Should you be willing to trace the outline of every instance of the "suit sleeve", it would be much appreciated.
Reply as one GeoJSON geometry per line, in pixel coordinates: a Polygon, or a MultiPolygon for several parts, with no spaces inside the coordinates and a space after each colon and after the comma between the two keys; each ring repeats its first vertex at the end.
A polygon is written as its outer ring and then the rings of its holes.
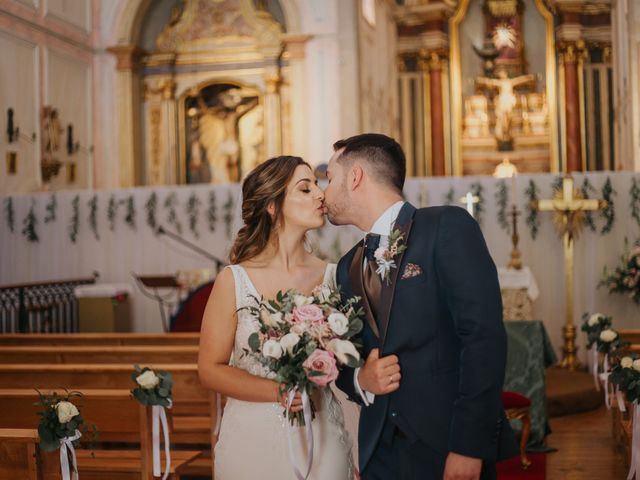
{"type": "Polygon", "coordinates": [[[496,268],[477,222],[462,208],[454,207],[445,210],[440,219],[436,257],[437,274],[446,299],[460,344],[459,373],[459,395],[454,404],[449,440],[450,451],[463,455],[492,461],[496,458],[498,436],[501,426],[501,393],[504,377],[506,358],[506,335],[502,319],[502,303],[496,268]]]}

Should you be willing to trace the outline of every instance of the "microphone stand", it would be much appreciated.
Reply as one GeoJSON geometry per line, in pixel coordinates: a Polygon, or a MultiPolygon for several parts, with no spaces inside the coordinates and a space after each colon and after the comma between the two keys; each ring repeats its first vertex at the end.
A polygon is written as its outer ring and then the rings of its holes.
{"type": "Polygon", "coordinates": [[[186,240],[177,234],[173,232],[166,230],[163,226],[158,226],[157,231],[158,235],[165,235],[173,239],[197,253],[212,261],[216,263],[216,273],[220,271],[220,269],[226,265],[226,263],[216,257],[212,255],[208,252],[194,244],[186,240]]]}

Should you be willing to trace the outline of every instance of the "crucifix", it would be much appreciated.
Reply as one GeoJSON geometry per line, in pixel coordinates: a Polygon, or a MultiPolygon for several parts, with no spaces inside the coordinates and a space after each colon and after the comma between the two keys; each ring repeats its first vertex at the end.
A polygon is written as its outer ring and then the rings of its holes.
{"type": "Polygon", "coordinates": [[[563,238],[564,252],[565,302],[565,324],[563,328],[564,343],[562,360],[559,366],[573,372],[580,366],[575,354],[577,350],[575,345],[576,329],[573,323],[573,245],[583,225],[586,211],[604,209],[607,201],[595,199],[585,199],[580,192],[574,189],[573,179],[569,174],[563,178],[562,190],[556,193],[553,199],[548,199],[532,202],[532,208],[541,211],[554,211],[554,216],[553,220],[559,233],[563,238]]]}
{"type": "Polygon", "coordinates": [[[479,197],[474,195],[470,192],[467,192],[465,196],[460,198],[460,203],[462,203],[466,205],[466,209],[470,214],[471,216],[475,218],[474,208],[474,204],[479,203],[479,197]]]}

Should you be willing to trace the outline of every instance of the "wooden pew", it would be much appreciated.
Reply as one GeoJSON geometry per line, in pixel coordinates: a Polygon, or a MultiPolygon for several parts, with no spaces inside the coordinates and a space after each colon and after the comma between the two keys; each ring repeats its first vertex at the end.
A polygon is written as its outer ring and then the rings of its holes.
{"type": "MultiPolygon", "coordinates": [[[[99,433],[98,441],[129,439],[133,439],[140,448],[123,450],[88,448],[90,444],[84,443],[84,448],[76,450],[79,474],[82,479],[153,480],[150,408],[141,405],[132,398],[128,390],[99,390],[83,389],[81,398],[74,399],[80,410],[82,416],[88,424],[94,423],[99,433]]],[[[37,414],[41,407],[32,404],[38,399],[37,393],[30,389],[0,389],[0,426],[12,428],[36,428],[39,421],[37,414]]],[[[171,450],[171,473],[199,455],[200,451],[171,450]]],[[[85,438],[83,442],[91,442],[91,438],[85,438]]],[[[161,466],[164,468],[164,457],[161,466]]]]}
{"type": "MultiPolygon", "coordinates": [[[[97,389],[133,389],[135,385],[131,379],[133,368],[131,364],[100,364],[88,365],[66,364],[51,365],[39,364],[26,364],[12,365],[0,364],[0,385],[5,388],[38,389],[42,390],[66,388],[70,390],[97,389]]],[[[196,364],[144,364],[158,370],[165,370],[171,373],[174,382],[173,391],[174,406],[172,410],[175,442],[189,444],[208,444],[212,441],[211,432],[211,425],[216,413],[215,402],[210,399],[210,392],[200,385],[196,364]]]]}
{"type": "Polygon", "coordinates": [[[60,473],[59,456],[43,455],[39,448],[39,437],[37,429],[9,428],[0,428],[0,479],[9,479],[41,480],[59,478],[60,473]]]}
{"type": "Polygon", "coordinates": [[[0,334],[0,346],[12,345],[16,346],[23,345],[74,345],[81,346],[106,345],[199,345],[199,332],[181,332],[179,333],[84,333],[62,334],[0,334]]]}
{"type": "Polygon", "coordinates": [[[63,346],[59,345],[49,346],[40,345],[36,346],[0,346],[0,364],[99,364],[118,363],[139,364],[144,365],[152,363],[197,363],[198,345],[146,345],[142,346],[134,345],[123,345],[111,346],[107,345],[85,346],[63,346]]]}
{"type": "Polygon", "coordinates": [[[628,342],[633,345],[640,346],[640,329],[624,329],[618,331],[620,337],[622,341],[628,342]]]}

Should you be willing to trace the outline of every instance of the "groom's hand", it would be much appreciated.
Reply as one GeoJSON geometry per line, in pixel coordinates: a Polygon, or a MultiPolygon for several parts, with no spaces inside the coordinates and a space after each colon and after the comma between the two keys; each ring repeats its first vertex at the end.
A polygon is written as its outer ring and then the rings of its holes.
{"type": "Polygon", "coordinates": [[[399,388],[401,376],[400,370],[399,359],[395,354],[380,358],[378,348],[371,350],[371,351],[364,365],[358,372],[358,383],[363,390],[377,395],[382,395],[391,393],[399,388]]]}
{"type": "Polygon", "coordinates": [[[444,480],[479,480],[482,467],[482,460],[477,458],[469,457],[452,452],[451,451],[447,457],[444,474],[444,480]]]}

